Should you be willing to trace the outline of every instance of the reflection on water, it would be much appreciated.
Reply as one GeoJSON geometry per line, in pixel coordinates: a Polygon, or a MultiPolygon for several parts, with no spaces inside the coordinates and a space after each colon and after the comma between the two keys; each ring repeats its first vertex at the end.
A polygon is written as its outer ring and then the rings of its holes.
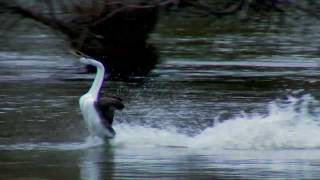
{"type": "Polygon", "coordinates": [[[160,25],[152,39],[160,49],[163,61],[146,77],[135,78],[128,82],[124,81],[109,82],[105,84],[106,93],[118,94],[124,99],[126,108],[116,116],[114,127],[117,132],[116,138],[106,143],[89,136],[79,111],[78,98],[87,91],[93,76],[84,73],[77,59],[59,48],[64,43],[50,36],[50,30],[42,30],[39,36],[34,35],[35,31],[23,36],[14,31],[9,33],[11,47],[15,47],[14,41],[32,44],[30,48],[17,46],[17,52],[1,46],[0,58],[0,179],[88,179],[92,180],[113,179],[257,179],[296,179],[319,179],[320,153],[320,133],[319,112],[320,62],[317,56],[318,34],[314,33],[316,27],[308,27],[306,36],[302,37],[305,31],[296,26],[286,32],[280,25],[264,31],[260,26],[237,27],[238,29],[222,33],[212,25],[201,28],[202,19],[195,23],[202,32],[179,28],[175,28],[176,24],[160,25]],[[48,47],[39,48],[42,43],[47,43],[48,47]]]}
{"type": "Polygon", "coordinates": [[[170,57],[182,57],[203,58],[219,60],[229,60],[247,59],[279,56],[284,57],[300,57],[317,58],[319,54],[319,34],[317,33],[319,29],[319,22],[315,21],[311,18],[301,16],[300,18],[294,19],[288,18],[286,22],[261,22],[248,22],[234,21],[229,19],[215,20],[207,18],[198,18],[192,19],[176,18],[179,20],[174,20],[170,17],[166,18],[162,18],[161,22],[158,27],[159,33],[154,34],[153,38],[156,43],[159,44],[158,48],[161,49],[163,56],[170,57]]]}

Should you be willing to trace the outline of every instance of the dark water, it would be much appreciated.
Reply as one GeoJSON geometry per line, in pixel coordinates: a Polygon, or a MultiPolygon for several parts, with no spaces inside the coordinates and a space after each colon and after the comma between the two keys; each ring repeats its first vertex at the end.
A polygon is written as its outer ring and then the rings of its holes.
{"type": "Polygon", "coordinates": [[[248,22],[244,24],[233,22],[213,22],[207,19],[175,20],[164,18],[150,40],[159,48],[162,61],[151,73],[148,77],[139,77],[126,82],[118,81],[105,83],[105,93],[117,94],[123,98],[126,106],[125,110],[117,114],[114,127],[117,133],[116,139],[104,143],[98,139],[89,137],[78,107],[78,99],[89,88],[93,76],[84,73],[83,68],[76,58],[70,54],[67,46],[59,34],[54,34],[44,27],[37,29],[26,31],[26,27],[35,25],[28,21],[9,32],[1,42],[0,63],[0,179],[149,179],[320,179],[320,155],[320,113],[319,104],[320,70],[318,26],[300,19],[306,25],[300,26],[287,22],[287,27],[276,22],[248,22]]]}

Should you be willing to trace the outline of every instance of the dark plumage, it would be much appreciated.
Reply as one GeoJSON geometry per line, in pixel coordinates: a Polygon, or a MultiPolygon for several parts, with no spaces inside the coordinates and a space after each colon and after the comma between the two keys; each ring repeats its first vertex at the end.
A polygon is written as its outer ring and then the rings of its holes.
{"type": "Polygon", "coordinates": [[[97,110],[100,116],[105,127],[109,127],[112,125],[114,116],[115,110],[121,110],[124,108],[124,104],[122,103],[122,99],[116,96],[107,94],[103,97],[99,98],[99,100],[95,103],[95,107],[97,110]]]}

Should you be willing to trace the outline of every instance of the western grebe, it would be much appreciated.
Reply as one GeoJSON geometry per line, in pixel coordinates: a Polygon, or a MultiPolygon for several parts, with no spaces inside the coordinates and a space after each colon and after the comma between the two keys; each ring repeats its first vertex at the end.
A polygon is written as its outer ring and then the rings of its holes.
{"type": "Polygon", "coordinates": [[[104,98],[100,98],[100,93],[103,82],[104,81],[105,69],[103,64],[91,58],[81,57],[80,60],[83,64],[87,65],[91,65],[97,68],[97,72],[94,80],[91,87],[87,93],[80,97],[79,101],[80,107],[81,112],[90,132],[90,134],[105,139],[113,138],[116,134],[112,126],[113,119],[114,115],[114,111],[117,109],[122,109],[125,107],[122,103],[120,98],[113,96],[108,96],[104,98]]]}

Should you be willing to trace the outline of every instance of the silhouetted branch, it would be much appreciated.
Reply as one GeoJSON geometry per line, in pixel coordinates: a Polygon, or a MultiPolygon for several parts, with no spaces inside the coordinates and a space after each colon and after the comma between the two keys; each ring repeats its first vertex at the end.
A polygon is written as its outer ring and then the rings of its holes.
{"type": "MultiPolygon", "coordinates": [[[[24,18],[29,18],[39,22],[61,32],[67,36],[69,41],[74,49],[92,57],[104,61],[108,56],[108,65],[113,73],[126,72],[124,73],[131,74],[133,70],[142,71],[153,66],[153,62],[156,58],[154,54],[154,50],[147,42],[148,35],[154,28],[158,18],[159,11],[176,12],[183,11],[194,16],[217,16],[217,17],[234,15],[243,18],[249,18],[256,15],[268,17],[272,17],[270,13],[276,12],[282,15],[297,12],[320,19],[320,2],[316,0],[297,1],[299,0],[33,0],[35,8],[29,7],[25,5],[16,3],[10,0],[0,0],[0,15],[13,14],[19,15],[24,18]]],[[[15,23],[1,23],[4,24],[11,24],[5,26],[10,27],[15,23]]],[[[0,21],[7,21],[4,17],[0,21]]]]}

